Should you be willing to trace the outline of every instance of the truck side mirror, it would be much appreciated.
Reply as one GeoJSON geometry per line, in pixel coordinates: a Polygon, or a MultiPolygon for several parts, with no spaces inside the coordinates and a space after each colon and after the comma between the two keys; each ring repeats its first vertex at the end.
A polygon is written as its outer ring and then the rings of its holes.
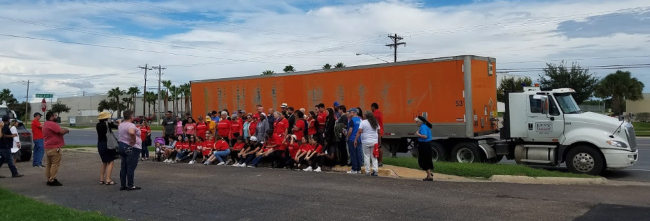
{"type": "Polygon", "coordinates": [[[541,96],[540,100],[541,100],[540,104],[541,106],[542,114],[544,114],[548,115],[549,111],[548,98],[547,96],[541,96]]]}

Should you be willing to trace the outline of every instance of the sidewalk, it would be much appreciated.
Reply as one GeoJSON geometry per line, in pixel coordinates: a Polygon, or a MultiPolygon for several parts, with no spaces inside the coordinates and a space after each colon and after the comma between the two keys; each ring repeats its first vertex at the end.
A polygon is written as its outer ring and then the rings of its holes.
{"type": "MultiPolygon", "coordinates": [[[[402,167],[393,166],[384,164],[382,168],[380,166],[378,175],[384,177],[400,178],[409,179],[415,179],[420,180],[426,177],[426,173],[424,171],[402,167]]],[[[486,180],[474,179],[438,173],[434,173],[434,180],[441,181],[464,182],[489,182],[486,180]]],[[[332,171],[341,172],[346,172],[352,169],[348,166],[337,166],[333,168],[332,167],[332,171]]],[[[362,167],[362,172],[365,173],[365,168],[362,167]]]]}

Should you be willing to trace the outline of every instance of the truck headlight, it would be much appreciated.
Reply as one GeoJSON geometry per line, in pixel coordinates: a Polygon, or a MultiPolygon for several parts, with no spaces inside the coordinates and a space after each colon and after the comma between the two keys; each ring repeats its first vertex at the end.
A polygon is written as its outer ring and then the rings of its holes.
{"type": "Polygon", "coordinates": [[[606,142],[610,145],[615,147],[626,148],[627,148],[627,146],[624,142],[613,140],[607,140],[606,142]]]}

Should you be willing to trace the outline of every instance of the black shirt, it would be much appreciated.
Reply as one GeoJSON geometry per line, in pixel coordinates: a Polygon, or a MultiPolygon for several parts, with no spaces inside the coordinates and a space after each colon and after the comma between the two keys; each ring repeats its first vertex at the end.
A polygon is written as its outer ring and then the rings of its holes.
{"type": "Polygon", "coordinates": [[[172,118],[166,118],[163,120],[164,134],[167,135],[174,135],[176,127],[177,122],[176,119],[172,118]]]}
{"type": "Polygon", "coordinates": [[[295,124],[296,119],[295,114],[293,114],[289,116],[288,121],[289,122],[288,129],[289,134],[293,134],[293,128],[295,124]]]}
{"type": "Polygon", "coordinates": [[[107,142],[107,137],[106,135],[110,127],[112,129],[117,129],[118,127],[113,123],[108,123],[109,128],[108,129],[106,125],[107,120],[100,120],[96,125],[96,129],[98,137],[98,142],[107,142]]]}
{"type": "Polygon", "coordinates": [[[2,129],[2,133],[3,135],[0,139],[0,149],[11,149],[13,146],[13,138],[5,138],[4,135],[10,135],[12,134],[9,126],[9,123],[7,122],[2,129]]]}

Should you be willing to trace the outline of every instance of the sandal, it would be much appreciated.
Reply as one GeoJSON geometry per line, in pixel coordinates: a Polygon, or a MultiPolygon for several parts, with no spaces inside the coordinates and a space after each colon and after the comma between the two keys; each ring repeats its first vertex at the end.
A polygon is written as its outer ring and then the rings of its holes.
{"type": "Polygon", "coordinates": [[[108,185],[115,185],[117,184],[113,181],[107,181],[103,184],[108,185]]]}
{"type": "Polygon", "coordinates": [[[99,181],[99,185],[104,185],[106,183],[103,181],[99,181]]]}

